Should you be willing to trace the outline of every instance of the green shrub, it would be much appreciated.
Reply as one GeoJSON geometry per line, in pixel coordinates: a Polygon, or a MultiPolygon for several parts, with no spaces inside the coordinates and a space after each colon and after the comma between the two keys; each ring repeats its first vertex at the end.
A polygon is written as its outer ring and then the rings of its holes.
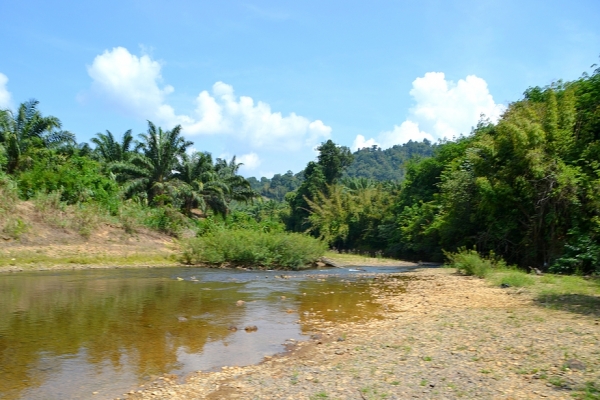
{"type": "Polygon", "coordinates": [[[500,259],[496,259],[492,253],[488,258],[480,256],[475,250],[468,250],[465,248],[459,248],[457,253],[448,252],[444,251],[444,253],[449,262],[448,266],[456,268],[459,271],[467,275],[476,276],[480,278],[484,278],[495,268],[506,268],[506,264],[500,259]]]}
{"type": "Polygon", "coordinates": [[[189,226],[189,220],[180,212],[176,209],[170,206],[161,206],[163,207],[148,208],[143,223],[148,227],[178,238],[184,230],[189,226]]]}
{"type": "Polygon", "coordinates": [[[80,157],[74,156],[69,158],[48,152],[38,152],[30,168],[18,175],[19,189],[23,198],[28,199],[35,197],[40,192],[60,192],[61,196],[60,200],[69,204],[93,201],[101,204],[115,214],[118,208],[118,187],[115,181],[102,174],[100,164],[86,157],[80,157]]]}
{"type": "Polygon", "coordinates": [[[315,261],[324,254],[326,246],[323,242],[303,234],[275,232],[267,232],[244,229],[225,229],[212,232],[204,236],[191,239],[184,241],[183,262],[190,264],[206,263],[212,265],[220,265],[226,263],[250,267],[271,268],[285,268],[298,269],[315,261]]]}
{"type": "Polygon", "coordinates": [[[221,230],[235,229],[237,230],[241,229],[268,232],[284,232],[285,226],[282,222],[272,218],[262,218],[254,216],[249,212],[240,210],[236,210],[224,217],[215,215],[211,215],[205,218],[196,220],[197,231],[199,235],[204,235],[221,230]]]}
{"type": "MultiPolygon", "coordinates": [[[[565,245],[565,250],[561,257],[554,262],[549,269],[549,272],[557,274],[595,274],[600,275],[600,244],[598,241],[598,236],[593,237],[593,232],[584,232],[574,229],[569,232],[569,240],[565,245]]],[[[593,222],[600,225],[595,217],[593,222]]]]}

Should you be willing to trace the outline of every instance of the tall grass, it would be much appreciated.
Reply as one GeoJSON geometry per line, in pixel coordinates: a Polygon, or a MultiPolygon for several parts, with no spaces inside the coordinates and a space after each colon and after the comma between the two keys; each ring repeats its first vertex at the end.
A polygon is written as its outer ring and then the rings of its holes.
{"type": "Polygon", "coordinates": [[[280,268],[299,269],[317,260],[326,251],[326,244],[318,240],[308,236],[296,233],[268,232],[240,229],[233,229],[229,230],[218,230],[201,237],[189,239],[183,242],[183,249],[182,262],[189,264],[203,264],[217,265],[228,264],[262,268],[280,268]]]}

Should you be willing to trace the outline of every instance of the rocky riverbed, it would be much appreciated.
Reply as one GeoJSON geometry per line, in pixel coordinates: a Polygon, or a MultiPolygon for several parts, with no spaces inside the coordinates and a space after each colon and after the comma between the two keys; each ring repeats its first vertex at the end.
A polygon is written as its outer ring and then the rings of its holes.
{"type": "Polygon", "coordinates": [[[127,399],[407,399],[415,398],[458,399],[572,399],[591,387],[600,387],[600,321],[597,315],[584,315],[563,311],[547,309],[532,300],[532,296],[522,289],[492,287],[484,280],[459,275],[449,269],[422,269],[403,274],[413,279],[397,279],[392,275],[375,280],[372,286],[385,314],[385,318],[361,323],[333,324],[314,319],[311,340],[298,344],[286,354],[268,359],[258,365],[243,367],[226,367],[216,372],[198,372],[186,377],[183,383],[173,376],[164,376],[140,389],[123,395],[127,399]]]}

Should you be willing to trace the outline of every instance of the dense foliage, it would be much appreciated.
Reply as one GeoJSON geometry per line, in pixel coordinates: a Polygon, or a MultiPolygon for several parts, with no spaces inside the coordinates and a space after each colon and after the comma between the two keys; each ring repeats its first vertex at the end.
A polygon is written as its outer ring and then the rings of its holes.
{"type": "Polygon", "coordinates": [[[442,249],[453,250],[461,246],[474,247],[483,252],[493,251],[513,263],[561,272],[600,272],[600,129],[600,69],[593,74],[569,83],[560,82],[544,88],[529,88],[523,100],[511,104],[497,124],[481,123],[469,137],[447,145],[431,161],[415,166],[396,205],[395,216],[395,229],[390,239],[397,244],[397,255],[420,257],[439,254],[442,249]]]}
{"type": "MultiPolygon", "coordinates": [[[[70,204],[99,203],[104,210],[127,221],[134,219],[174,234],[190,228],[204,239],[194,243],[194,260],[219,263],[218,246],[236,247],[244,241],[258,264],[267,266],[284,256],[261,255],[259,247],[280,246],[274,237],[301,239],[281,234],[284,230],[309,233],[337,249],[376,252],[414,260],[444,260],[444,254],[493,254],[512,264],[563,273],[600,273],[600,68],[590,75],[584,74],[579,80],[526,89],[523,98],[511,104],[496,124],[482,119],[469,135],[433,145],[426,141],[409,143],[384,150],[374,146],[354,152],[329,140],[318,147],[319,155],[300,173],[277,174],[271,180],[239,177],[237,160],[213,160],[209,153],[187,153],[190,143],[182,139],[180,126],[166,131],[151,124],[137,142],[128,130],[120,140],[107,131],[92,140],[96,148],[76,143],[73,134],[60,130],[60,120],[41,115],[35,100],[22,104],[17,112],[0,111],[0,163],[4,193],[18,193],[21,198],[32,198],[41,193],[59,193],[60,201],[70,204]],[[197,248],[215,255],[212,262],[197,255],[197,248]],[[223,235],[224,230],[236,231],[235,236],[223,235]]],[[[16,221],[11,229],[20,230],[16,221]]]]}
{"type": "Polygon", "coordinates": [[[267,232],[244,229],[235,229],[233,230],[218,230],[199,237],[187,240],[184,244],[183,258],[185,263],[192,264],[204,263],[211,265],[221,265],[225,264],[242,266],[252,268],[277,268],[281,267],[293,269],[299,269],[311,264],[324,254],[326,247],[325,243],[309,236],[297,233],[275,232],[267,232]]]}
{"type": "MultiPolygon", "coordinates": [[[[306,172],[311,178],[299,188],[291,199],[292,214],[301,217],[289,227],[297,230],[308,229],[337,248],[384,252],[393,256],[411,259],[440,261],[460,248],[475,249],[484,254],[495,254],[524,268],[532,267],[563,273],[600,273],[600,68],[574,82],[558,82],[549,86],[529,88],[524,94],[524,98],[511,104],[497,123],[482,120],[469,135],[434,145],[432,158],[415,157],[404,163],[401,186],[366,180],[362,182],[349,180],[326,183],[316,164],[309,163],[306,172]]],[[[384,153],[375,147],[361,151],[376,154],[384,153]]]]}

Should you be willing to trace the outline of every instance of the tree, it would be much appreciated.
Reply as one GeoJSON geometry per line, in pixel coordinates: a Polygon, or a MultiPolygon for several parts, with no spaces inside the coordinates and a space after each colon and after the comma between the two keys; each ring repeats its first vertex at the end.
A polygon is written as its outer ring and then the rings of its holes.
{"type": "Polygon", "coordinates": [[[353,156],[349,148],[345,146],[337,146],[331,139],[326,142],[321,144],[317,149],[319,150],[318,163],[321,167],[327,184],[330,185],[336,182],[341,177],[344,170],[347,167],[353,162],[353,156]]]}
{"type": "Polygon", "coordinates": [[[144,192],[149,204],[155,203],[161,205],[168,199],[172,199],[177,189],[176,185],[172,181],[177,176],[173,172],[177,167],[180,158],[193,143],[184,139],[181,135],[181,126],[179,125],[168,131],[163,131],[161,127],[156,127],[152,122],[148,121],[148,133],[138,135],[141,139],[137,144],[138,153],[134,154],[130,161],[114,163],[113,170],[125,175],[128,179],[125,188],[126,195],[144,192]]]}
{"type": "Polygon", "coordinates": [[[131,130],[127,130],[123,135],[120,142],[116,140],[112,133],[107,130],[105,134],[97,133],[95,138],[90,141],[96,145],[94,152],[97,158],[107,164],[118,162],[125,162],[129,160],[133,153],[132,145],[134,141],[131,130]]]}
{"type": "Polygon", "coordinates": [[[39,102],[33,99],[21,104],[15,114],[10,109],[0,110],[0,143],[2,143],[5,149],[7,160],[7,173],[12,174],[19,168],[23,155],[32,147],[45,147],[68,140],[74,140],[73,135],[68,132],[60,131],[55,131],[61,127],[59,119],[52,116],[44,117],[37,108],[39,102]]]}
{"type": "MultiPolygon", "coordinates": [[[[309,210],[309,202],[315,199],[319,192],[326,195],[327,188],[335,183],[342,175],[346,167],[351,164],[353,157],[349,149],[344,146],[337,146],[333,141],[329,140],[318,147],[319,153],[317,162],[312,161],[308,163],[304,173],[304,180],[297,190],[291,195],[287,199],[291,209],[290,217],[287,222],[288,229],[296,231],[304,231],[311,228],[308,218],[310,213],[309,210]]],[[[319,236],[319,234],[313,227],[312,232],[314,235],[319,236]]]]}
{"type": "Polygon", "coordinates": [[[228,190],[224,182],[220,181],[219,177],[215,171],[211,155],[207,153],[194,152],[192,155],[184,154],[181,156],[181,160],[177,167],[177,179],[181,181],[178,191],[179,196],[182,201],[182,209],[189,216],[193,208],[201,208],[205,213],[209,207],[214,213],[223,215],[226,214],[228,208],[225,194],[228,190]]]}
{"type": "Polygon", "coordinates": [[[336,184],[328,186],[326,192],[318,192],[313,200],[307,200],[310,212],[308,219],[312,231],[316,232],[324,240],[337,249],[355,249],[371,251],[384,250],[385,242],[380,239],[379,228],[383,219],[389,214],[396,188],[382,183],[377,183],[364,179],[358,179],[346,180],[344,184],[336,184]]]}
{"type": "Polygon", "coordinates": [[[214,168],[219,180],[226,186],[225,197],[228,205],[232,201],[244,202],[245,203],[259,196],[251,187],[250,183],[245,178],[238,174],[239,168],[244,164],[236,162],[236,158],[234,155],[229,163],[227,160],[218,158],[215,164],[214,168]]]}

